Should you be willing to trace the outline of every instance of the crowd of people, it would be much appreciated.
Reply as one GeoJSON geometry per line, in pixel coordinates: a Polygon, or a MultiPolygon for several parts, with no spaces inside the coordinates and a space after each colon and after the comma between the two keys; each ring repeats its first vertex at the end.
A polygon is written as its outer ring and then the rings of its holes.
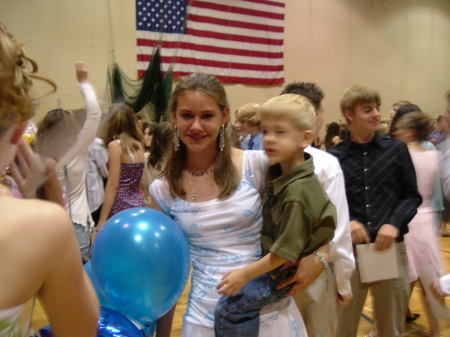
{"type": "MultiPolygon", "coordinates": [[[[345,90],[340,102],[340,109],[346,124],[344,128],[336,122],[328,123],[324,143],[317,138],[324,123],[323,90],[313,82],[292,82],[279,95],[262,104],[248,103],[235,111],[232,126],[230,108],[224,87],[216,77],[207,74],[195,73],[179,79],[166,112],[171,122],[152,123],[125,104],[115,104],[110,108],[101,139],[97,137],[101,113],[94,89],[89,83],[87,65],[76,61],[76,78],[86,106],[85,116],[60,108],[49,111],[38,125],[35,153],[21,137],[34,111],[30,96],[31,80],[44,80],[55,90],[57,85],[38,74],[36,63],[24,53],[21,44],[0,24],[0,161],[5,183],[0,188],[1,225],[0,284],[0,310],[0,336],[27,336],[35,298],[40,298],[52,326],[54,336],[95,336],[100,307],[92,285],[82,266],[90,257],[92,232],[101,230],[111,216],[131,207],[152,207],[170,216],[184,232],[189,243],[192,271],[190,291],[182,329],[182,336],[356,336],[362,312],[369,290],[373,298],[374,324],[370,336],[401,336],[406,319],[416,318],[407,308],[414,284],[421,281],[422,266],[431,266],[435,281],[428,286],[441,302],[450,292],[450,275],[446,276],[437,238],[438,234],[447,235],[445,200],[450,200],[450,108],[450,91],[446,94],[447,114],[437,117],[435,129],[431,119],[418,106],[406,101],[394,102],[389,129],[381,123],[379,91],[367,85],[353,85],[345,90]],[[393,251],[398,268],[398,276],[364,283],[360,274],[360,257],[356,252],[360,244],[380,252],[393,251]]],[[[157,321],[156,337],[170,337],[175,306],[157,321]]],[[[440,336],[438,321],[425,298],[432,336],[440,336]]]]}

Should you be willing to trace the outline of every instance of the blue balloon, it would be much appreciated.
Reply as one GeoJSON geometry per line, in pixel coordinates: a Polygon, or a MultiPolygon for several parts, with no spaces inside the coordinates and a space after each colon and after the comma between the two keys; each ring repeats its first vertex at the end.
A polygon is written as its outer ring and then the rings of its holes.
{"type": "MultiPolygon", "coordinates": [[[[125,316],[118,312],[112,309],[104,307],[101,307],[101,314],[98,322],[97,331],[97,337],[146,337],[143,331],[142,331],[125,316]]],[[[50,325],[44,327],[40,329],[40,333],[42,337],[53,337],[51,326],[50,325]]],[[[154,332],[150,331],[150,333],[146,336],[152,336],[154,332]]]]}
{"type": "Polygon", "coordinates": [[[101,314],[100,318],[98,322],[97,333],[97,337],[145,337],[145,334],[132,322],[125,316],[118,312],[112,309],[104,307],[101,307],[101,314]]]}
{"type": "Polygon", "coordinates": [[[187,240],[178,225],[166,215],[159,211],[147,208],[131,208],[116,214],[108,220],[98,234],[93,247],[91,261],[94,278],[102,293],[115,310],[140,322],[154,322],[176,304],[186,285],[189,276],[190,258],[187,240]]]}
{"type": "Polygon", "coordinates": [[[88,261],[88,262],[84,264],[84,268],[90,278],[93,285],[99,301],[100,305],[106,307],[111,307],[111,305],[102,293],[99,288],[93,276],[91,261],[88,261]]]}

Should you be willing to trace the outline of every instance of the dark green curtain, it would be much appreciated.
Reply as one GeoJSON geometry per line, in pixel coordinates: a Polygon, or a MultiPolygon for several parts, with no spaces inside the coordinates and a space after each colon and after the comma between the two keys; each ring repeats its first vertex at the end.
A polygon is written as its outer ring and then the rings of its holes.
{"type": "Polygon", "coordinates": [[[111,99],[111,103],[124,103],[130,106],[136,112],[143,112],[151,121],[158,122],[167,120],[166,109],[171,96],[172,86],[172,65],[164,77],[161,70],[161,65],[160,48],[158,47],[155,52],[144,76],[137,80],[133,80],[126,76],[120,69],[118,64],[114,63],[108,73],[108,82],[110,90],[111,99]]]}

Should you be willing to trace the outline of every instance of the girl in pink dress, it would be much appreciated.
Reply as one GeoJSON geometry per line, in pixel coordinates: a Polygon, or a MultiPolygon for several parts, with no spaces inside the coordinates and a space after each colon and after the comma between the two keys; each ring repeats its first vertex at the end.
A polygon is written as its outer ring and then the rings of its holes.
{"type": "MultiPolygon", "coordinates": [[[[420,282],[420,270],[427,265],[431,265],[436,275],[433,275],[433,279],[440,276],[444,273],[443,261],[439,251],[439,245],[437,237],[435,222],[436,211],[433,205],[433,197],[436,184],[436,178],[439,173],[439,152],[434,150],[427,150],[422,144],[432,130],[431,120],[421,112],[412,112],[401,117],[397,122],[395,126],[394,137],[407,143],[414,165],[416,171],[418,188],[423,200],[417,211],[417,214],[409,224],[409,233],[405,236],[405,240],[409,263],[410,280],[413,285],[418,279],[420,282]]],[[[430,309],[425,297],[426,308],[430,322],[431,336],[439,336],[439,329],[437,320],[430,309]]],[[[426,287],[430,285],[422,285],[426,287]]]]}
{"type": "Polygon", "coordinates": [[[109,167],[108,180],[105,189],[105,196],[99,221],[97,227],[97,231],[101,229],[104,224],[110,217],[119,212],[131,208],[144,206],[144,200],[140,190],[139,185],[143,173],[145,158],[142,133],[138,129],[134,120],[134,113],[132,109],[124,104],[114,104],[110,110],[112,115],[107,130],[107,134],[104,140],[108,147],[109,161],[109,167]]]}

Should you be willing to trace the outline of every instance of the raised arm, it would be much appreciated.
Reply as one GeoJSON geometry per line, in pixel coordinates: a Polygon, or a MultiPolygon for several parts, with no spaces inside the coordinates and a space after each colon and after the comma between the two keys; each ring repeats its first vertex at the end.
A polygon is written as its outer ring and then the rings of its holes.
{"type": "Polygon", "coordinates": [[[55,170],[57,172],[64,167],[64,165],[71,161],[76,155],[88,147],[89,145],[95,138],[100,119],[101,111],[93,88],[88,81],[88,73],[86,65],[82,62],[75,62],[76,76],[79,83],[79,88],[85,101],[86,109],[86,118],[83,127],[77,137],[77,142],[68,151],[65,155],[58,160],[55,170]]]}

